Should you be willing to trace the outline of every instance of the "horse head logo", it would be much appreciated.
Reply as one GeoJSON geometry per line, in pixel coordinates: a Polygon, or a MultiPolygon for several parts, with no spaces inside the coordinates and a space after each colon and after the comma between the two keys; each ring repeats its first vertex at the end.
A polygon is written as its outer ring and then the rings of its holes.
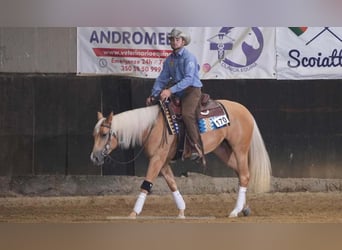
{"type": "Polygon", "coordinates": [[[222,27],[218,34],[208,40],[210,43],[210,50],[217,50],[218,54],[218,59],[223,61],[224,63],[233,67],[239,67],[239,68],[248,66],[254,63],[259,57],[263,49],[264,42],[262,32],[256,27],[249,28],[246,30],[245,28],[227,27],[222,27]]]}

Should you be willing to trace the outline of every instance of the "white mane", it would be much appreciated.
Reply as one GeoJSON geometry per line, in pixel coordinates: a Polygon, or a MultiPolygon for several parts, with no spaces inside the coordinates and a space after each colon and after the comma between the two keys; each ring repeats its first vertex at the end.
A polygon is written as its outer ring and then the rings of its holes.
{"type": "Polygon", "coordinates": [[[151,128],[156,121],[159,110],[159,105],[154,105],[148,107],[140,108],[124,112],[113,116],[113,119],[111,127],[112,131],[117,137],[120,147],[125,148],[133,147],[137,145],[142,145],[142,135],[145,130],[151,128]]]}

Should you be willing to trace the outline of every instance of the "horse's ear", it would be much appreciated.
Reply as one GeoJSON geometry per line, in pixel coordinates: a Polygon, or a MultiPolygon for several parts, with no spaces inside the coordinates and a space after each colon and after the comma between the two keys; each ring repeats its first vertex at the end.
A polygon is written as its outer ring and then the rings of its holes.
{"type": "Polygon", "coordinates": [[[111,112],[108,117],[107,119],[109,123],[111,123],[113,118],[114,114],[115,113],[111,112]]]}
{"type": "Polygon", "coordinates": [[[103,118],[103,114],[101,112],[97,112],[97,116],[98,120],[102,119],[103,118]]]}

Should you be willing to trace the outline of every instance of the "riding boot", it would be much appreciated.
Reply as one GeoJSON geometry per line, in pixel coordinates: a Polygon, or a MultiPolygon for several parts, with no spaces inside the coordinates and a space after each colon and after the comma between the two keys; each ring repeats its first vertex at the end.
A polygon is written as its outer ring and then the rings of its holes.
{"type": "Polygon", "coordinates": [[[196,163],[200,163],[204,166],[206,166],[205,155],[203,150],[202,141],[200,141],[200,144],[194,144],[190,138],[188,134],[185,136],[184,145],[184,149],[182,157],[183,161],[184,159],[188,159],[198,162],[196,163]]]}
{"type": "Polygon", "coordinates": [[[194,147],[195,152],[194,152],[191,154],[191,158],[190,159],[202,164],[204,166],[206,166],[205,153],[204,155],[203,147],[202,147],[198,144],[194,144],[193,149],[194,147]]]}

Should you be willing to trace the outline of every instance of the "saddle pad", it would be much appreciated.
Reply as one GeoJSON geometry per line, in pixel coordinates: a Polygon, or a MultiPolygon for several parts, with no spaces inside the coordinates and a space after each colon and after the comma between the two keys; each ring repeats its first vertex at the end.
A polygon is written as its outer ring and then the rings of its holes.
{"type": "MultiPolygon", "coordinates": [[[[198,120],[198,126],[200,133],[204,133],[213,130],[221,128],[230,124],[229,120],[228,115],[226,111],[220,103],[219,105],[212,109],[202,110],[198,120]]],[[[173,110],[169,108],[170,102],[163,102],[159,101],[160,106],[166,122],[168,129],[170,135],[179,134],[180,130],[180,125],[179,123],[181,118],[176,115],[173,110]]]]}
{"type": "Polygon", "coordinates": [[[222,127],[224,127],[230,124],[230,123],[227,112],[221,104],[217,102],[217,106],[211,109],[203,110],[200,113],[198,121],[198,125],[200,133],[204,133],[209,131],[218,129],[222,127]]]}

